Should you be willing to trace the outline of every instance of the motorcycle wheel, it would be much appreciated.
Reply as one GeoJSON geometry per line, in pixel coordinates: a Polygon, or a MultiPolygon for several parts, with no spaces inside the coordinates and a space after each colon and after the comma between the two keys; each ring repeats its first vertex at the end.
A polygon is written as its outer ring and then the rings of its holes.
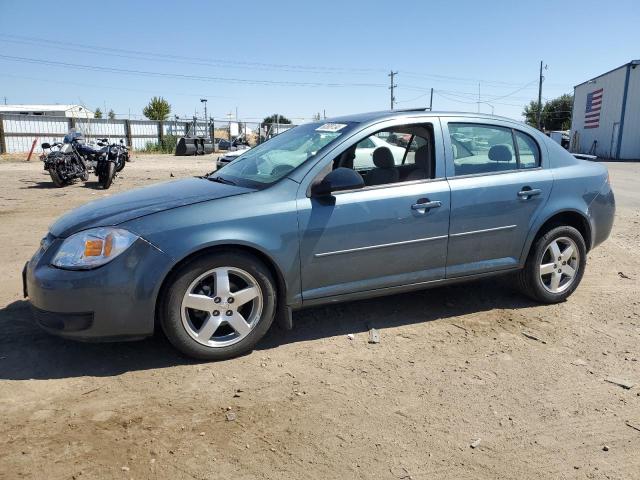
{"type": "Polygon", "coordinates": [[[56,168],[53,167],[49,169],[49,173],[52,180],[54,184],[58,187],[64,187],[67,183],[61,177],[56,168]]]}
{"type": "Polygon", "coordinates": [[[116,170],[116,165],[112,162],[107,162],[107,164],[101,169],[101,173],[98,175],[99,179],[99,183],[104,189],[108,189],[111,185],[115,176],[116,170]]]}
{"type": "Polygon", "coordinates": [[[116,172],[120,172],[125,166],[125,156],[121,155],[118,159],[117,161],[116,168],[116,172]]]}

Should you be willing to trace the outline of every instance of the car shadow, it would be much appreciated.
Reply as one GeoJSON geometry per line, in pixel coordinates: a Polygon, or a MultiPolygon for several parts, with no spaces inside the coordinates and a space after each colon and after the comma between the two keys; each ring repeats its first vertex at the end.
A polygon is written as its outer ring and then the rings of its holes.
{"type": "Polygon", "coordinates": [[[89,343],[67,340],[48,334],[35,324],[27,301],[17,301],[0,310],[0,379],[18,380],[33,379],[52,379],[87,376],[112,376],[131,371],[163,368],[182,364],[197,363],[180,355],[162,334],[136,342],[89,343]]]}
{"type": "Polygon", "coordinates": [[[538,305],[514,289],[508,277],[494,277],[469,283],[441,287],[400,294],[310,308],[294,312],[293,317],[294,328],[290,331],[271,329],[262,341],[257,345],[256,349],[267,350],[284,344],[314,340],[322,338],[367,332],[371,328],[386,329],[450,318],[468,314],[497,309],[516,309],[532,307],[538,305]]]}
{"type": "MultiPolygon", "coordinates": [[[[28,301],[17,301],[0,310],[0,379],[13,380],[38,379],[53,379],[88,376],[104,377],[117,375],[130,371],[153,369],[200,363],[180,355],[162,334],[137,342],[97,343],[85,343],[62,339],[48,334],[33,323],[28,301]]],[[[514,309],[531,307],[535,304],[513,290],[504,279],[494,278],[463,285],[451,286],[306,309],[293,313],[294,330],[286,331],[274,326],[255,349],[263,351],[274,349],[282,345],[363,332],[372,327],[383,329],[453,317],[470,313],[506,308],[514,309]]]]}

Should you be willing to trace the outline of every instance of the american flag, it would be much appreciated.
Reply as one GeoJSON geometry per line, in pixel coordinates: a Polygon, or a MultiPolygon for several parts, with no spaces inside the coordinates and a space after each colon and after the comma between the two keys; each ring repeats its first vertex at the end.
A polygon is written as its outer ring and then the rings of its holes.
{"type": "Polygon", "coordinates": [[[601,107],[602,103],[603,89],[602,88],[592,92],[587,95],[584,128],[599,128],[599,123],[601,107]]]}

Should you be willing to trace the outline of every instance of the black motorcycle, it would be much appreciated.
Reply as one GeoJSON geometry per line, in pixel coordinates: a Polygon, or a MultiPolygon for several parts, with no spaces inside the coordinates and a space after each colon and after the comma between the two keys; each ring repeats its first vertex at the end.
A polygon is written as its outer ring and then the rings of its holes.
{"type": "Polygon", "coordinates": [[[75,179],[88,180],[88,174],[86,166],[79,157],[72,153],[70,145],[66,145],[60,142],[56,142],[52,144],[46,143],[42,143],[43,154],[39,157],[44,163],[44,169],[48,171],[52,180],[57,187],[63,187],[72,183],[75,179]]]}
{"type": "Polygon", "coordinates": [[[106,190],[110,187],[117,172],[121,171],[129,159],[129,152],[121,139],[119,144],[109,144],[107,138],[97,139],[97,146],[86,144],[83,135],[76,131],[71,131],[64,138],[64,144],[56,143],[52,145],[45,143],[41,144],[43,149],[50,149],[49,153],[41,157],[45,164],[45,169],[49,171],[52,179],[57,186],[65,186],[77,179],[87,180],[89,172],[94,172],[98,177],[99,184],[106,190]]]}
{"type": "Polygon", "coordinates": [[[128,147],[124,146],[124,141],[120,138],[119,144],[113,143],[109,145],[110,149],[110,155],[115,157],[116,173],[121,171],[125,166],[126,162],[130,162],[128,147]]]}

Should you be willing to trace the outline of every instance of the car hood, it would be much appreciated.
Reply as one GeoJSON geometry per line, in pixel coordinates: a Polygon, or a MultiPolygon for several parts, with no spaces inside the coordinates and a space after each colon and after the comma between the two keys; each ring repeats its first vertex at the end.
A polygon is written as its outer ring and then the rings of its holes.
{"type": "Polygon", "coordinates": [[[95,227],[115,225],[147,215],[175,208],[205,201],[247,193],[254,190],[246,188],[218,183],[202,178],[190,178],[181,180],[173,181],[133,190],[88,203],[67,213],[58,219],[50,228],[50,233],[57,237],[65,237],[82,230],[95,227]]]}

